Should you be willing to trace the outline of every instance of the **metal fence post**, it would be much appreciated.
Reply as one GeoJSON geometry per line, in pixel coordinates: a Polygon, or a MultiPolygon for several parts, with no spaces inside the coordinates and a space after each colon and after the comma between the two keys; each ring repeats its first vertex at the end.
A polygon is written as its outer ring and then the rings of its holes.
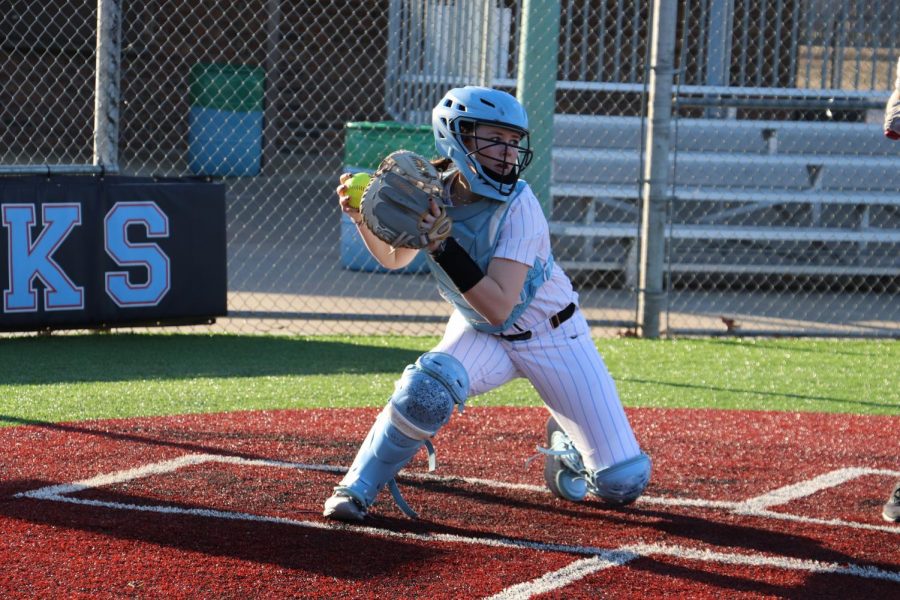
{"type": "Polygon", "coordinates": [[[517,90],[519,100],[528,111],[530,131],[530,141],[535,157],[528,171],[526,179],[537,197],[541,202],[546,216],[551,214],[553,202],[551,194],[553,125],[555,109],[555,91],[557,79],[557,61],[559,42],[560,0],[524,0],[522,11],[521,40],[519,45],[517,90]]]}
{"type": "Polygon", "coordinates": [[[660,314],[665,294],[663,285],[665,246],[665,220],[669,167],[669,146],[674,65],[674,47],[677,16],[677,4],[675,0],[653,0],[652,43],[644,169],[642,187],[642,197],[638,308],[638,329],[641,337],[658,338],[660,333],[660,314]]]}
{"type": "Polygon", "coordinates": [[[121,49],[122,0],[98,0],[96,51],[96,63],[93,164],[102,167],[104,171],[118,172],[118,156],[121,49]]]}
{"type": "Polygon", "coordinates": [[[497,9],[494,0],[483,0],[481,7],[481,12],[482,24],[480,44],[481,46],[481,54],[478,69],[478,84],[485,87],[491,87],[494,76],[493,72],[497,60],[496,55],[496,41],[493,36],[493,28],[498,16],[496,13],[497,9]]]}
{"type": "MultiPolygon", "coordinates": [[[[734,0],[712,0],[710,7],[707,60],[706,61],[706,84],[710,86],[729,86],[733,30],[734,8],[734,0]]],[[[723,118],[727,116],[727,109],[720,107],[707,109],[706,114],[708,118],[723,118]]]]}

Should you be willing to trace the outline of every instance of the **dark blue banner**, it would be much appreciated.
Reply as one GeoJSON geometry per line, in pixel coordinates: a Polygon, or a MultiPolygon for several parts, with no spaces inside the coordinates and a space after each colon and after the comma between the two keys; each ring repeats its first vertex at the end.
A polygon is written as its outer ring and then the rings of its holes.
{"type": "Polygon", "coordinates": [[[226,314],[225,185],[200,180],[86,176],[0,177],[0,331],[35,330],[202,323],[226,314]]]}

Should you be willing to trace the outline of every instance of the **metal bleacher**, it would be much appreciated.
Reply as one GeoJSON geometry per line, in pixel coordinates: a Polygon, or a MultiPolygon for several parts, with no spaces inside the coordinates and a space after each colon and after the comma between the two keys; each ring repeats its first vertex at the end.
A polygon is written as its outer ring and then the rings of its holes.
{"type": "MultiPolygon", "coordinates": [[[[892,3],[874,3],[870,8],[849,0],[807,0],[785,3],[711,1],[680,4],[677,19],[653,24],[630,5],[602,2],[570,2],[561,5],[557,69],[550,221],[555,256],[569,271],[636,271],[643,128],[641,117],[597,115],[640,115],[649,99],[648,42],[664,31],[679,38],[671,63],[676,67],[670,146],[670,181],[665,266],[670,272],[900,277],[900,144],[884,140],[879,123],[845,122],[883,110],[894,77],[898,38],[892,3]],[[828,117],[836,120],[790,120],[828,117]]],[[[513,92],[537,67],[519,70],[526,65],[522,26],[537,19],[523,18],[534,5],[517,0],[502,2],[390,1],[388,22],[389,46],[408,49],[410,56],[387,56],[385,110],[400,122],[427,123],[431,108],[449,86],[477,82],[513,92]]]]}
{"type": "MultiPolygon", "coordinates": [[[[808,121],[769,121],[722,119],[682,119],[673,121],[670,140],[670,220],[666,228],[669,268],[672,272],[888,276],[900,276],[900,144],[884,139],[879,124],[808,121]]],[[[634,269],[639,228],[642,124],[639,117],[556,115],[554,127],[551,231],[555,252],[566,270],[623,271],[634,269]]]]}

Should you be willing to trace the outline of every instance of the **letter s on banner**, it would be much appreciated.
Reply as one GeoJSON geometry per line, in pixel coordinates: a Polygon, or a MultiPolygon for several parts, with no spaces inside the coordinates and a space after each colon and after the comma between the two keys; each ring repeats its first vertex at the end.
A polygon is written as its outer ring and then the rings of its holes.
{"type": "Polygon", "coordinates": [[[130,273],[126,271],[113,271],[106,273],[106,293],[120,307],[156,306],[171,289],[170,259],[156,243],[133,243],[128,238],[128,225],[143,225],[148,238],[169,238],[169,219],[153,201],[139,202],[118,202],[110,209],[104,220],[105,251],[119,266],[144,267],[147,271],[146,283],[136,284],[131,281],[130,273]]]}

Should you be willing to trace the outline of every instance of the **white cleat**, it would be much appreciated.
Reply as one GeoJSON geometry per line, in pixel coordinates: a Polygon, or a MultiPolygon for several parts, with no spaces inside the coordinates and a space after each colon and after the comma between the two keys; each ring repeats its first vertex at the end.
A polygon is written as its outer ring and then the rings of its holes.
{"type": "Polygon", "coordinates": [[[358,501],[344,491],[338,490],[325,502],[323,516],[335,520],[351,522],[361,522],[365,518],[367,511],[358,501]]]}
{"type": "Polygon", "coordinates": [[[551,415],[548,420],[546,427],[547,441],[549,449],[542,451],[546,455],[544,473],[546,485],[555,496],[571,501],[578,502],[584,499],[588,491],[588,483],[584,476],[584,469],[580,456],[569,438],[551,415]]]}
{"type": "Polygon", "coordinates": [[[898,482],[894,488],[890,497],[883,507],[882,516],[885,521],[890,522],[900,522],[900,482],[898,482]]]}

